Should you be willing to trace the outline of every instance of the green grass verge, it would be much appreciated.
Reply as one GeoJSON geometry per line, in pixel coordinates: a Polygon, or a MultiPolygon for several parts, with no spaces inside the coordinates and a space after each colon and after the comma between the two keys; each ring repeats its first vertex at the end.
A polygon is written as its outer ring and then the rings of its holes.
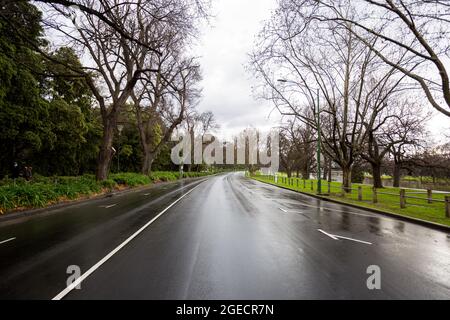
{"type": "MultiPolygon", "coordinates": [[[[356,205],[367,208],[371,208],[387,212],[428,221],[444,225],[450,226],[450,219],[445,217],[445,196],[450,194],[434,193],[432,197],[434,201],[429,205],[426,192],[420,193],[416,190],[406,189],[406,196],[420,198],[420,199],[406,198],[406,208],[400,209],[400,189],[387,187],[382,189],[377,189],[378,197],[378,203],[372,203],[373,195],[372,186],[359,184],[352,184],[352,193],[346,193],[344,198],[341,191],[342,184],[337,182],[332,182],[330,193],[326,197],[342,202],[356,205]],[[360,185],[362,189],[362,201],[358,200],[358,188],[360,185]]],[[[292,178],[290,182],[287,178],[279,177],[277,184],[270,177],[257,175],[252,177],[253,179],[279,186],[292,190],[317,195],[317,180],[304,180],[297,178],[292,178]]],[[[328,193],[328,182],[322,180],[322,193],[328,193]]]]}
{"type": "MultiPolygon", "coordinates": [[[[180,176],[179,172],[153,172],[150,176],[134,173],[125,173],[111,174],[107,180],[102,182],[97,182],[94,175],[87,175],[76,177],[51,177],[35,176],[32,182],[27,182],[22,179],[17,179],[15,183],[10,179],[6,179],[0,180],[0,215],[10,211],[45,207],[60,202],[74,200],[97,195],[109,192],[113,190],[120,190],[126,188],[130,188],[147,185],[158,182],[179,180],[180,176]]],[[[187,172],[182,176],[185,178],[191,178],[200,177],[212,174],[208,173],[187,172]]]]}

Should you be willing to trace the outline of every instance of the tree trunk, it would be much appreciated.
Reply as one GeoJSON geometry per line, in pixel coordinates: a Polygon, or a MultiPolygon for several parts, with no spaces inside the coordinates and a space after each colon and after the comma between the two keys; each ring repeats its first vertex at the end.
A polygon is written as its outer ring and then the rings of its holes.
{"type": "Polygon", "coordinates": [[[291,178],[292,177],[292,173],[291,169],[287,169],[287,174],[288,178],[291,178]]]}
{"type": "Polygon", "coordinates": [[[330,159],[328,163],[328,169],[329,167],[328,176],[328,181],[331,182],[332,180],[332,160],[330,159]]]}
{"type": "Polygon", "coordinates": [[[383,188],[383,184],[381,174],[381,163],[376,162],[372,162],[371,165],[372,167],[373,183],[374,188],[383,188]]]}
{"type": "Polygon", "coordinates": [[[112,145],[114,134],[114,130],[116,122],[113,118],[113,120],[107,119],[104,123],[103,135],[97,163],[97,168],[96,177],[98,181],[103,181],[107,179],[113,154],[112,149],[112,145]]]}
{"type": "Polygon", "coordinates": [[[351,189],[350,191],[351,185],[351,171],[352,171],[351,167],[344,167],[342,168],[343,172],[343,186],[346,193],[351,193],[351,189]]]}
{"type": "Polygon", "coordinates": [[[302,171],[302,175],[303,179],[308,180],[309,180],[310,176],[309,168],[309,164],[307,163],[306,163],[303,168],[302,171]]]}
{"type": "Polygon", "coordinates": [[[398,163],[394,162],[393,175],[393,187],[399,188],[400,186],[400,169],[401,169],[398,163]]]}
{"type": "Polygon", "coordinates": [[[142,168],[142,174],[149,175],[151,174],[152,169],[152,165],[155,159],[155,154],[147,150],[149,149],[146,147],[147,151],[146,149],[144,153],[144,158],[142,168]]]}
{"type": "Polygon", "coordinates": [[[324,167],[322,179],[325,180],[327,180],[329,170],[331,169],[329,168],[327,159],[325,157],[324,162],[324,167]]]}

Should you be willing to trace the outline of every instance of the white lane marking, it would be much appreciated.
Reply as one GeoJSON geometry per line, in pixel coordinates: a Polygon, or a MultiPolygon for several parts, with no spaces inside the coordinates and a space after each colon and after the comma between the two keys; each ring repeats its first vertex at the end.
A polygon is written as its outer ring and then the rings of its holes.
{"type": "Polygon", "coordinates": [[[284,212],[284,213],[288,213],[288,211],[282,208],[280,208],[278,209],[284,212]]]}
{"type": "Polygon", "coordinates": [[[326,232],[320,229],[318,229],[318,231],[333,239],[338,241],[339,239],[333,235],[326,232]]]}
{"type": "Polygon", "coordinates": [[[129,243],[147,228],[152,224],[165,213],[176,204],[192,192],[202,184],[200,184],[195,187],[179,198],[161,212],[154,218],[145,225],[121,244],[118,246],[93,266],[85,273],[81,276],[69,286],[67,287],[51,300],[60,300],[63,298],[93,273],[119,251],[129,243]]]}
{"type": "Polygon", "coordinates": [[[11,239],[4,240],[0,242],[0,245],[5,243],[10,242],[16,239],[15,237],[13,238],[9,238],[11,239]]]}
{"type": "MultiPolygon", "coordinates": [[[[320,211],[331,211],[335,212],[346,213],[360,216],[372,218],[377,218],[389,220],[393,220],[391,219],[382,217],[378,217],[374,215],[371,215],[359,213],[351,211],[347,211],[330,208],[322,207],[311,205],[306,204],[302,202],[300,202],[302,206],[310,207],[313,208],[320,209],[320,211]]],[[[296,213],[298,211],[289,211],[292,213],[296,213]]]]}
{"type": "Polygon", "coordinates": [[[150,194],[151,193],[148,193],[144,194],[144,196],[149,196],[150,194]]]}
{"type": "Polygon", "coordinates": [[[351,238],[341,236],[337,235],[334,235],[326,232],[321,229],[318,229],[318,231],[322,233],[335,240],[343,239],[346,240],[353,241],[364,244],[371,245],[372,245],[372,243],[364,241],[351,238]]]}
{"type": "Polygon", "coordinates": [[[117,206],[117,204],[111,204],[113,205],[100,206],[100,208],[104,208],[107,209],[117,206]]]}

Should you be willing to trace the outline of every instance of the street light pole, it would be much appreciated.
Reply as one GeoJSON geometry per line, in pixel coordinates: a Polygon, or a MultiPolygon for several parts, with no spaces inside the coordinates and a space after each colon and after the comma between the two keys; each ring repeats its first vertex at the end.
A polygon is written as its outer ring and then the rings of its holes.
{"type": "Polygon", "coordinates": [[[317,151],[317,163],[318,183],[318,189],[317,187],[318,194],[322,194],[321,174],[321,134],[320,113],[320,92],[318,88],[317,91],[317,130],[318,134],[317,151]]]}

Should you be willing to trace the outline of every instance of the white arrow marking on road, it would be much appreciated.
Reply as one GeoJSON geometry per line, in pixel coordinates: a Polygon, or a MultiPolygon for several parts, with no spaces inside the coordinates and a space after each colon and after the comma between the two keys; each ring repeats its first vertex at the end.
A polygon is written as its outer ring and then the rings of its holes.
{"type": "Polygon", "coordinates": [[[17,238],[13,237],[15,238],[11,238],[0,242],[0,244],[3,244],[14,240],[17,238]]]}
{"type": "Polygon", "coordinates": [[[320,229],[317,230],[322,233],[335,240],[339,240],[337,237],[324,231],[320,229]]]}
{"type": "Polygon", "coordinates": [[[363,244],[372,245],[372,243],[364,241],[351,238],[340,236],[335,236],[338,238],[351,241],[358,242],[363,244]]]}
{"type": "Polygon", "coordinates": [[[369,245],[372,245],[372,243],[364,241],[351,238],[341,236],[337,235],[334,235],[326,232],[320,229],[317,230],[322,233],[335,240],[337,240],[342,239],[356,242],[369,245]]]}

